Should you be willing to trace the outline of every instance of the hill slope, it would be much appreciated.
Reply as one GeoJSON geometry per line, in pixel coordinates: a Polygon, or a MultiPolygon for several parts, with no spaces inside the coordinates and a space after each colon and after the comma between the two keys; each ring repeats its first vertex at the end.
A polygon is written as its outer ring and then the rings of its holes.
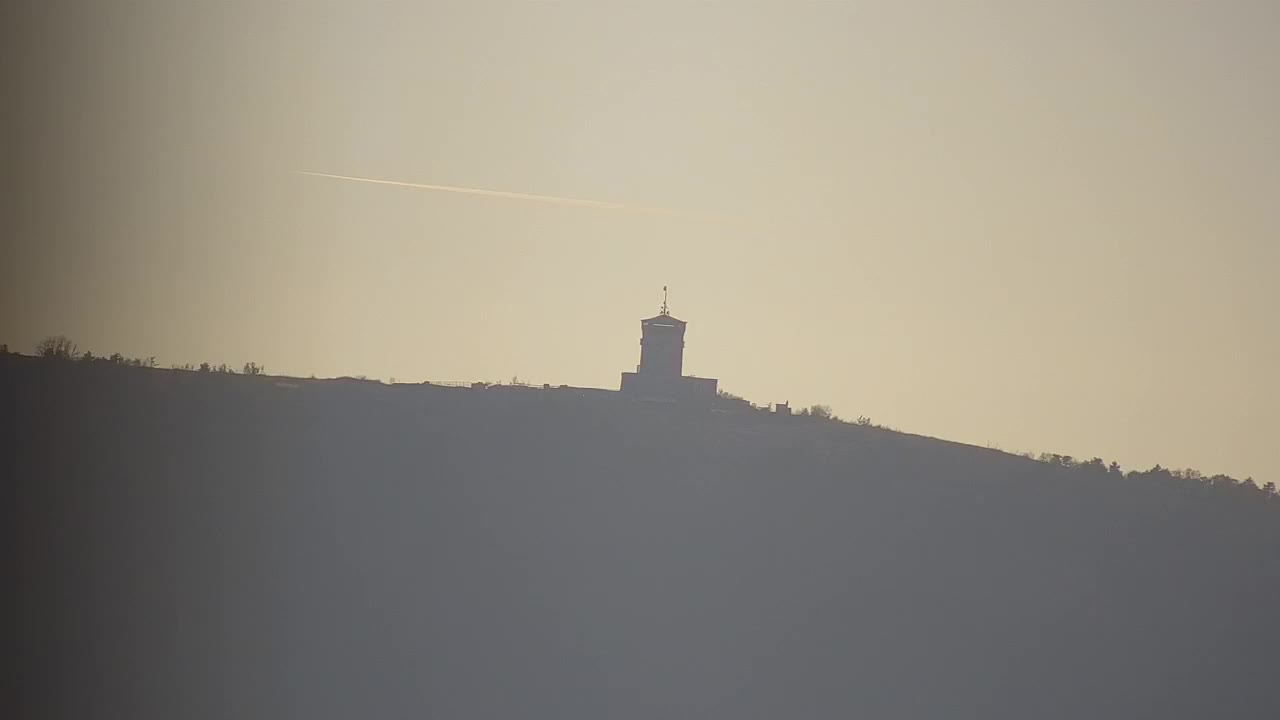
{"type": "Polygon", "coordinates": [[[870,428],[756,414],[698,413],[626,403],[616,396],[572,391],[475,390],[291,380],[9,359],[0,361],[16,583],[19,717],[866,718],[1280,718],[1273,663],[1280,636],[1280,502],[1159,482],[1075,472],[993,451],[870,428]]]}

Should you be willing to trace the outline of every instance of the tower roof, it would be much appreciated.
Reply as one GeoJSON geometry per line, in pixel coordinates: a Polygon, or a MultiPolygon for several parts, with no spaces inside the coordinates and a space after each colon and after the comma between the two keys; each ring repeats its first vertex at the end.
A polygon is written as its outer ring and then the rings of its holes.
{"type": "Polygon", "coordinates": [[[683,326],[688,324],[684,321],[676,318],[666,313],[663,313],[656,316],[642,320],[642,325],[656,324],[659,325],[668,324],[676,326],[683,326]]]}

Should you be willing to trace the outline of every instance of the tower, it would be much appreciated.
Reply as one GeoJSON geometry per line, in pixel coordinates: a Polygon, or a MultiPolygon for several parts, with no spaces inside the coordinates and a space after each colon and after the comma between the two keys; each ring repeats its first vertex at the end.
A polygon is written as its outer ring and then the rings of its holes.
{"type": "Polygon", "coordinates": [[[675,379],[681,377],[683,364],[684,335],[687,323],[670,316],[666,295],[667,290],[664,285],[664,300],[659,315],[641,321],[641,356],[640,363],[637,367],[637,373],[648,376],[675,379]]]}
{"type": "Polygon", "coordinates": [[[670,402],[709,402],[716,397],[717,380],[710,378],[683,377],[683,357],[686,322],[671,316],[667,301],[667,288],[663,287],[664,297],[660,313],[656,316],[641,320],[641,358],[635,372],[623,372],[621,380],[621,392],[637,399],[670,402]]]}

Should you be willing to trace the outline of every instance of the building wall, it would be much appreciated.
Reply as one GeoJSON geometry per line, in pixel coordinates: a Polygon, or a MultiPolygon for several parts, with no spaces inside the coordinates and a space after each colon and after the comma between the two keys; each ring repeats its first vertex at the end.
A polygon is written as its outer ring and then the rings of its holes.
{"type": "Polygon", "coordinates": [[[688,397],[700,400],[710,400],[715,398],[717,394],[718,384],[718,380],[713,378],[681,377],[681,383],[685,389],[685,393],[688,397]]]}
{"type": "Polygon", "coordinates": [[[713,378],[675,377],[640,373],[624,372],[621,378],[621,392],[636,399],[687,402],[709,403],[717,396],[718,380],[713,378]]]}

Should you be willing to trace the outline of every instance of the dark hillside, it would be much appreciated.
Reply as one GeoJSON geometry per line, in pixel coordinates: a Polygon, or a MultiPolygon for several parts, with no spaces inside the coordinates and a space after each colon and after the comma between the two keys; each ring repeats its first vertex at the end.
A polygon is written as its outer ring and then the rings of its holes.
{"type": "Polygon", "coordinates": [[[626,403],[614,394],[513,388],[466,389],[197,373],[2,356],[0,362],[4,470],[12,535],[19,717],[170,718],[954,718],[1280,718],[1275,662],[1280,644],[1280,502],[1255,490],[1059,467],[999,452],[866,427],[757,413],[708,413],[626,403]]]}

